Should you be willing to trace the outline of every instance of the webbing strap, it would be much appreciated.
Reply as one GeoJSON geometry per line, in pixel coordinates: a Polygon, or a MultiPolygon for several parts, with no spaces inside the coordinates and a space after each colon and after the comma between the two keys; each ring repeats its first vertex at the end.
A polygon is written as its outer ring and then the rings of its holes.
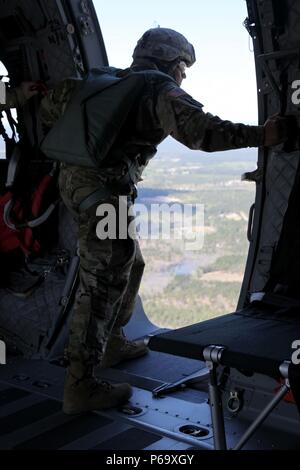
{"type": "Polygon", "coordinates": [[[87,210],[97,203],[98,203],[103,199],[105,199],[113,195],[132,195],[134,199],[137,194],[136,188],[133,182],[134,174],[134,170],[136,167],[135,161],[132,161],[127,157],[122,160],[127,163],[128,167],[128,172],[119,180],[115,183],[111,183],[102,188],[97,189],[88,196],[80,203],[79,207],[79,211],[82,212],[87,210]]]}
{"type": "Polygon", "coordinates": [[[99,202],[101,200],[110,197],[113,193],[111,189],[107,188],[99,188],[88,196],[80,203],[79,207],[79,211],[82,212],[87,210],[95,204],[99,202]]]}

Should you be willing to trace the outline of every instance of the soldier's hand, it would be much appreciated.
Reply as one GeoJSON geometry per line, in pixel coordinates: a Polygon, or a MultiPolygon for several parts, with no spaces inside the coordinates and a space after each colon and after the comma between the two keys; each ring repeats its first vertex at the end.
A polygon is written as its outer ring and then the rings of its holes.
{"type": "Polygon", "coordinates": [[[265,132],[265,137],[264,146],[268,147],[277,145],[284,142],[288,140],[288,128],[289,120],[277,114],[270,117],[266,122],[264,126],[265,132]]]}
{"type": "Polygon", "coordinates": [[[20,88],[24,97],[26,101],[28,100],[39,93],[39,91],[36,85],[38,83],[36,82],[22,82],[20,86],[20,88]]]}

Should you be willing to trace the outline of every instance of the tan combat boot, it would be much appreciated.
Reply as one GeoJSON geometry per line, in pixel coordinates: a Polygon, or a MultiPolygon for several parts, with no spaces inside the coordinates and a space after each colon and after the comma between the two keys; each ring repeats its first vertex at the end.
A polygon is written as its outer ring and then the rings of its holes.
{"type": "Polygon", "coordinates": [[[131,341],[127,340],[121,330],[119,334],[112,334],[107,344],[106,350],[105,354],[101,363],[101,367],[104,368],[112,367],[124,361],[138,358],[148,353],[150,351],[143,340],[131,341]]]}
{"type": "Polygon", "coordinates": [[[130,398],[132,394],[132,390],[130,385],[126,383],[116,384],[111,384],[107,382],[97,380],[96,378],[91,375],[86,375],[81,378],[76,377],[69,369],[65,380],[64,391],[63,412],[69,415],[79,414],[84,412],[102,410],[119,406],[126,403],[130,398]]]}

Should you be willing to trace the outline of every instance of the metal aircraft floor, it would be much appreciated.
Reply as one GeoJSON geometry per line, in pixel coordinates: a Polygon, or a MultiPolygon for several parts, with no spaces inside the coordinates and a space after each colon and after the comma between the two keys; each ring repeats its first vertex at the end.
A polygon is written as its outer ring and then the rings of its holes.
{"type": "MultiPolygon", "coordinates": [[[[123,370],[109,369],[103,372],[102,377],[110,375],[112,380],[120,381],[125,378],[133,385],[134,391],[129,407],[119,410],[115,409],[104,412],[89,413],[81,416],[65,416],[61,410],[61,404],[64,375],[64,368],[42,361],[15,359],[7,365],[0,367],[0,449],[43,449],[86,450],[90,449],[121,450],[139,450],[143,449],[162,450],[213,449],[213,437],[210,414],[206,392],[188,389],[160,399],[153,398],[150,390],[163,381],[157,379],[161,373],[154,375],[154,367],[147,370],[147,364],[164,363],[166,368],[170,362],[170,358],[150,353],[150,357],[141,359],[123,370]],[[142,366],[147,373],[139,376],[137,372],[142,366]],[[131,414],[134,408],[137,414],[131,414]]],[[[266,449],[279,448],[294,449],[298,447],[299,437],[285,432],[279,432],[269,428],[263,428],[246,444],[245,449],[266,449]]],[[[229,449],[235,443],[238,435],[245,430],[249,423],[230,417],[226,417],[226,432],[229,449]]],[[[175,376],[174,370],[168,377],[175,376]]]]}

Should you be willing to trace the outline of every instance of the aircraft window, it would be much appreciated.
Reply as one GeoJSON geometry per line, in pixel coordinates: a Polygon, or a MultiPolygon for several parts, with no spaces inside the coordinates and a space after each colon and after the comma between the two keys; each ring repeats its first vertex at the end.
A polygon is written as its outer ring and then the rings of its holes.
{"type": "MultiPolygon", "coordinates": [[[[248,248],[247,231],[249,208],[254,203],[255,191],[254,183],[241,182],[241,174],[256,169],[257,149],[228,151],[213,154],[191,151],[172,139],[167,139],[159,148],[158,154],[149,165],[143,176],[144,180],[140,185],[138,202],[145,204],[149,213],[151,203],[179,203],[179,208],[186,204],[204,204],[204,243],[201,249],[187,252],[184,240],[139,240],[146,266],[140,291],[144,308],[151,321],[160,326],[174,328],[194,323],[227,313],[235,310],[242,282],[248,248]]],[[[135,0],[129,4],[119,0],[116,17],[116,1],[113,7],[96,0],[95,4],[105,41],[110,64],[119,67],[128,67],[136,41],[146,30],[159,24],[180,31],[194,44],[198,60],[194,66],[186,71],[188,77],[181,86],[196,99],[205,105],[204,110],[230,120],[247,124],[257,124],[257,102],[254,60],[249,43],[248,34],[242,24],[247,15],[246,2],[225,2],[218,0],[211,2],[192,2],[192,8],[176,8],[173,1],[154,0],[141,9],[135,0]]],[[[159,225],[159,217],[152,215],[151,228],[155,231],[159,225]]],[[[193,226],[196,233],[201,228],[193,226]]],[[[143,213],[141,221],[148,215],[143,213]]]]}
{"type": "Polygon", "coordinates": [[[7,70],[2,62],[0,60],[0,76],[6,77],[8,73],[7,70]]]}
{"type": "MultiPolygon", "coordinates": [[[[1,82],[2,81],[3,83],[9,80],[7,78],[8,73],[7,70],[2,62],[0,62],[0,80],[2,76],[2,80],[0,81],[0,104],[1,106],[1,102],[4,101],[4,96],[5,98],[3,87],[4,86],[1,82]]],[[[3,139],[0,135],[0,158],[4,158],[5,157],[4,152],[4,148],[5,148],[3,139]]],[[[4,118],[3,121],[6,128],[7,126],[7,122],[4,118]]]]}

